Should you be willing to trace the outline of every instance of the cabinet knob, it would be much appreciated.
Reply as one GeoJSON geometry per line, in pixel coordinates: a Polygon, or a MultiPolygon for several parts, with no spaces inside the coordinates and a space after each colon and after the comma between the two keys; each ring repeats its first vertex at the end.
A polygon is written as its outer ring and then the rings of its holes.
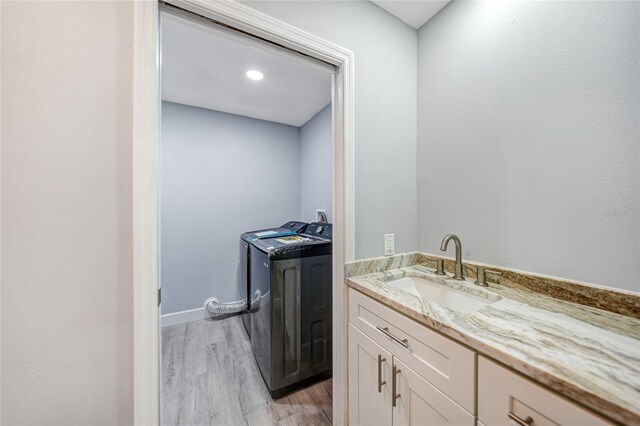
{"type": "Polygon", "coordinates": [[[535,423],[534,422],[533,418],[530,416],[528,416],[524,419],[523,419],[510,411],[508,414],[509,419],[515,422],[517,425],[522,426],[531,426],[535,423]]]}
{"type": "Polygon", "coordinates": [[[408,339],[401,339],[395,336],[391,333],[389,332],[389,328],[387,327],[376,326],[376,329],[381,332],[394,341],[406,348],[409,348],[408,339]]]}
{"type": "Polygon", "coordinates": [[[382,381],[382,363],[386,361],[386,358],[383,358],[381,354],[378,354],[378,392],[381,393],[382,391],[382,386],[387,383],[385,382],[387,381],[382,381]]]}
{"type": "Polygon", "coordinates": [[[402,396],[397,392],[397,375],[402,371],[399,369],[394,365],[393,364],[392,373],[392,406],[396,408],[396,404],[397,400],[402,396]]]}

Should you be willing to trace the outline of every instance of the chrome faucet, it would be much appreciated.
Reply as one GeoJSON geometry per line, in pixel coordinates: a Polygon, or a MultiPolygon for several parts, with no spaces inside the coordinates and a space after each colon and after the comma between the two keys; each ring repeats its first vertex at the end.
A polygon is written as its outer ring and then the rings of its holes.
{"type": "Polygon", "coordinates": [[[457,280],[464,280],[463,268],[462,259],[462,245],[460,239],[456,235],[452,234],[447,234],[444,238],[441,243],[440,250],[446,252],[449,241],[453,240],[455,244],[455,272],[453,278],[457,280]]]}

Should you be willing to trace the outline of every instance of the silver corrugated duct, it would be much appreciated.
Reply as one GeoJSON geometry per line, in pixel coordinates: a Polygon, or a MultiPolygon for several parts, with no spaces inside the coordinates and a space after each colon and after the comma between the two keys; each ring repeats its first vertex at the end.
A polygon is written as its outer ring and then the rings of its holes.
{"type": "Polygon", "coordinates": [[[226,315],[243,312],[247,310],[247,299],[243,299],[239,301],[224,303],[220,303],[218,299],[213,297],[206,300],[204,305],[207,312],[213,316],[219,316],[226,315]]]}
{"type": "MultiPolygon", "coordinates": [[[[223,303],[220,303],[216,297],[212,297],[205,300],[204,306],[207,312],[213,316],[221,316],[244,312],[248,309],[247,299],[243,299],[239,301],[223,303]]],[[[261,295],[257,290],[251,302],[251,308],[256,309],[260,301],[261,295]]]]}

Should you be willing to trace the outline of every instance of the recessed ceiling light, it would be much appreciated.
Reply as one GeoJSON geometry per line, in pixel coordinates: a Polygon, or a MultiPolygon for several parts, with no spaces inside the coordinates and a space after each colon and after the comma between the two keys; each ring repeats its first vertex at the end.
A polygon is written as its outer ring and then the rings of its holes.
{"type": "Polygon", "coordinates": [[[251,79],[254,80],[262,80],[263,78],[264,77],[262,72],[255,70],[249,70],[246,72],[246,76],[251,79]]]}

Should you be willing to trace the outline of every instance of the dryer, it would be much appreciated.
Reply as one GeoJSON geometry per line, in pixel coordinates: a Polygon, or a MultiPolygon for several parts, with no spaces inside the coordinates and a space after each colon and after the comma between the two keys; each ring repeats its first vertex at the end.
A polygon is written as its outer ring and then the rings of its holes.
{"type": "Polygon", "coordinates": [[[331,376],[332,368],[332,225],[325,223],[311,223],[302,234],[254,241],[251,247],[251,267],[250,292],[252,296],[251,316],[251,345],[262,376],[271,394],[275,398],[314,381],[331,376]]]}
{"type": "MultiPolygon", "coordinates": [[[[295,235],[305,229],[308,224],[304,222],[296,221],[290,221],[278,227],[245,232],[240,236],[239,251],[238,292],[244,296],[249,303],[251,297],[250,288],[250,269],[251,265],[250,258],[251,253],[249,247],[253,241],[261,239],[288,236],[295,235]]],[[[251,336],[251,331],[249,311],[248,309],[241,315],[246,332],[251,336]]]]}

